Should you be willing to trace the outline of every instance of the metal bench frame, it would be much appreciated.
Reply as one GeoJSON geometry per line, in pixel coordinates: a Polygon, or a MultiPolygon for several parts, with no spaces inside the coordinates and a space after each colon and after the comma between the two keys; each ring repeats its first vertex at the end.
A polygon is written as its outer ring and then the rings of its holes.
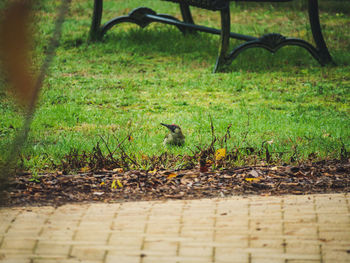
{"type": "MultiPolygon", "coordinates": [[[[221,39],[219,48],[219,52],[213,72],[217,72],[223,69],[227,65],[231,64],[234,59],[243,51],[249,48],[256,47],[263,48],[274,53],[282,47],[287,45],[298,46],[305,48],[322,66],[328,64],[334,64],[323,37],[320,24],[318,9],[318,0],[308,0],[308,10],[310,26],[316,47],[304,40],[296,38],[289,38],[277,33],[266,34],[260,37],[256,37],[230,32],[230,17],[229,0],[204,0],[207,4],[202,4],[203,0],[168,0],[179,4],[183,20],[182,21],[168,14],[158,14],[150,8],[142,7],[136,8],[127,15],[114,18],[110,20],[101,26],[103,6],[103,0],[94,0],[94,8],[90,33],[90,41],[96,41],[101,40],[105,33],[114,26],[121,23],[127,22],[136,24],[143,28],[153,22],[158,22],[175,26],[184,33],[193,33],[197,31],[220,35],[221,39]],[[190,11],[190,6],[195,6],[214,11],[220,11],[221,17],[221,30],[195,24],[190,11]],[[236,47],[229,53],[229,38],[233,38],[246,41],[244,43],[236,47]]],[[[276,2],[276,0],[255,0],[255,2],[276,2]]],[[[277,0],[277,2],[285,2],[293,0],[277,0]]],[[[248,0],[239,0],[242,1],[250,1],[248,0]]]]}

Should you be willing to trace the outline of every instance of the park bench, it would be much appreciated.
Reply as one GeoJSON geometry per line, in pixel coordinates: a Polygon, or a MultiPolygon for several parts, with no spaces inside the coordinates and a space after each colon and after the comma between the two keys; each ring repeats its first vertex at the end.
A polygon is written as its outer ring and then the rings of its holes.
{"type": "Polygon", "coordinates": [[[221,35],[221,43],[219,47],[219,52],[214,69],[214,72],[220,71],[225,65],[229,65],[241,52],[249,48],[256,47],[261,47],[273,53],[282,47],[288,45],[299,46],[304,48],[322,65],[333,63],[329,52],[323,37],[320,25],[318,9],[318,0],[308,0],[308,10],[310,26],[316,47],[304,40],[296,38],[289,38],[277,33],[266,34],[260,37],[256,37],[230,32],[230,1],[251,2],[288,2],[293,0],[164,0],[177,3],[179,4],[183,21],[166,14],[158,14],[151,9],[144,7],[136,8],[127,15],[121,16],[110,20],[101,26],[102,13],[103,9],[103,0],[94,0],[94,8],[90,33],[90,40],[94,41],[101,40],[104,34],[115,25],[125,22],[135,23],[143,28],[153,22],[158,22],[175,26],[184,33],[191,33],[198,31],[221,35]],[[192,6],[214,11],[219,11],[221,16],[221,30],[200,25],[195,24],[189,7],[192,6]],[[229,38],[233,38],[246,41],[244,43],[236,47],[231,51],[229,51],[229,38]]]}

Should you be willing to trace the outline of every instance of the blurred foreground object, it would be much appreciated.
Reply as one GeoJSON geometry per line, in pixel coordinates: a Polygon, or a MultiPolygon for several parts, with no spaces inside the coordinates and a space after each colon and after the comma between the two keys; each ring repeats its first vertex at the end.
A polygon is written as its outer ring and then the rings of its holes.
{"type": "Polygon", "coordinates": [[[10,1],[6,9],[1,12],[2,18],[0,22],[0,59],[9,84],[8,85],[10,89],[25,109],[24,122],[22,127],[18,132],[11,144],[5,149],[8,151],[7,158],[0,163],[0,193],[8,188],[9,180],[17,163],[20,152],[27,138],[35,110],[35,105],[42,85],[58,46],[61,35],[64,17],[68,10],[69,6],[71,0],[63,0],[56,20],[53,34],[48,44],[46,55],[36,78],[33,78],[30,69],[32,65],[30,57],[31,53],[31,36],[30,31],[32,22],[31,18],[32,4],[40,2],[40,0],[36,1],[10,1]]]}
{"type": "Polygon", "coordinates": [[[3,17],[0,26],[0,53],[1,63],[4,69],[8,83],[8,88],[15,96],[19,101],[20,105],[29,106],[34,99],[35,93],[35,86],[33,76],[30,71],[31,63],[30,53],[31,47],[30,21],[31,1],[19,1],[9,4],[3,12],[3,17]]]}

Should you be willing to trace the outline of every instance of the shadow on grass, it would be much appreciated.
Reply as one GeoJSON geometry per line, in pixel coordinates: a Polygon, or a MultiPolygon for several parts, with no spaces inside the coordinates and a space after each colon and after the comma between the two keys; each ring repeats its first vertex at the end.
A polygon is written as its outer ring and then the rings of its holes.
{"type": "MultiPolygon", "coordinates": [[[[191,67],[191,62],[196,61],[197,63],[206,62],[214,67],[217,56],[220,43],[220,37],[216,35],[212,35],[204,33],[187,34],[183,34],[173,27],[161,25],[155,25],[146,29],[140,29],[136,26],[132,26],[127,28],[123,26],[117,27],[107,33],[100,43],[93,44],[104,53],[117,53],[127,55],[131,53],[136,54],[140,57],[144,56],[154,58],[159,63],[157,58],[167,56],[183,58],[185,62],[188,61],[188,66],[191,67]]],[[[260,72],[272,71],[277,72],[287,72],[296,67],[300,68],[321,67],[319,63],[304,49],[300,47],[290,46],[285,46],[273,54],[261,48],[251,48],[241,53],[225,70],[225,72],[241,71],[260,72]]],[[[71,39],[64,42],[65,47],[75,47],[84,45],[80,39],[71,39]]],[[[235,39],[231,39],[230,44],[232,50],[244,42],[235,39]]]]}

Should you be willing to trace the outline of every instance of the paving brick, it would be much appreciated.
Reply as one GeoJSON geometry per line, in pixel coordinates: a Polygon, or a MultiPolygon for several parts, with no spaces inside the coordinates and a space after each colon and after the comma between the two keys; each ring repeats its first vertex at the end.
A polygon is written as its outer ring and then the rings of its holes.
{"type": "Polygon", "coordinates": [[[350,241],[350,229],[347,229],[347,231],[342,230],[332,231],[323,231],[319,233],[319,237],[320,239],[331,240],[348,241],[350,241]]]}
{"type": "Polygon", "coordinates": [[[124,263],[140,263],[140,257],[138,256],[131,256],[119,255],[115,255],[107,254],[107,256],[105,262],[106,263],[115,263],[119,262],[124,263]]]}
{"type": "Polygon", "coordinates": [[[74,227],[73,227],[65,226],[61,228],[57,226],[54,227],[50,226],[46,226],[42,228],[41,239],[50,240],[63,241],[68,240],[72,240],[73,237],[75,233],[74,227]]]}
{"type": "MultiPolygon", "coordinates": [[[[320,263],[321,261],[319,260],[318,259],[314,260],[300,259],[290,259],[286,261],[288,262],[286,263],[320,263]]],[[[324,262],[324,260],[322,261],[323,262],[324,262]]]]}
{"type": "Polygon", "coordinates": [[[213,247],[211,246],[201,245],[203,246],[193,246],[182,244],[181,243],[179,250],[179,255],[182,256],[189,256],[200,257],[211,258],[213,255],[213,247]]]}
{"type": "Polygon", "coordinates": [[[264,260],[265,261],[269,259],[272,261],[283,260],[289,262],[287,261],[294,260],[311,260],[316,261],[316,260],[320,261],[322,259],[321,258],[320,254],[314,254],[284,253],[279,253],[272,250],[262,249],[256,249],[254,250],[249,250],[251,253],[252,261],[259,262],[264,260]]]}
{"type": "Polygon", "coordinates": [[[0,259],[1,260],[0,262],[3,263],[32,263],[31,259],[26,258],[24,259],[16,259],[6,258],[2,258],[4,259],[0,259]]]}
{"type": "Polygon", "coordinates": [[[156,263],[154,262],[161,263],[176,263],[178,262],[178,258],[174,257],[170,257],[164,256],[166,257],[156,256],[147,256],[142,258],[142,263],[156,263]]]}
{"type": "Polygon", "coordinates": [[[147,226],[147,233],[151,234],[155,234],[178,235],[180,228],[180,223],[167,224],[165,223],[158,223],[158,225],[155,221],[154,223],[148,223],[147,226]]]}
{"type": "MultiPolygon", "coordinates": [[[[31,257],[30,259],[31,252],[25,253],[7,253],[6,251],[2,250],[0,252],[0,262],[3,263],[3,262],[10,263],[27,263],[31,262],[31,257]]],[[[14,250],[13,252],[15,252],[14,250]]]]}
{"type": "Polygon", "coordinates": [[[317,223],[317,215],[314,213],[316,212],[304,212],[300,211],[298,212],[294,211],[290,211],[285,209],[284,212],[284,222],[297,223],[317,223]],[[302,216],[302,217],[300,216],[301,214],[302,216]]]}
{"type": "Polygon", "coordinates": [[[76,232],[74,240],[78,241],[95,242],[103,243],[107,242],[109,235],[108,229],[104,230],[96,229],[92,229],[94,228],[88,229],[89,228],[82,230],[80,229],[76,232]]]}
{"type": "Polygon", "coordinates": [[[85,260],[83,261],[79,259],[69,258],[70,259],[62,258],[53,259],[51,258],[47,258],[43,257],[45,258],[34,258],[32,262],[31,260],[31,263],[63,263],[61,262],[68,263],[83,263],[81,262],[88,263],[103,263],[102,261],[90,260],[85,260]]]}
{"type": "Polygon", "coordinates": [[[349,247],[345,248],[331,248],[333,249],[327,248],[323,248],[322,252],[323,258],[324,259],[327,261],[334,262],[339,262],[341,261],[350,262],[350,258],[349,247]]]}
{"type": "Polygon", "coordinates": [[[148,252],[152,251],[153,252],[159,252],[160,255],[169,256],[176,256],[177,252],[178,244],[178,242],[174,242],[168,241],[159,240],[157,241],[145,241],[143,245],[143,250],[148,252]]]}
{"type": "Polygon", "coordinates": [[[318,213],[318,222],[321,224],[346,224],[350,222],[350,219],[348,213],[345,212],[341,213],[334,213],[331,211],[327,213],[323,212],[324,213],[318,213]],[[331,217],[328,215],[332,214],[335,215],[331,217]]]}
{"type": "Polygon", "coordinates": [[[286,243],[286,252],[289,253],[313,254],[319,254],[320,252],[320,245],[316,242],[310,242],[298,240],[288,240],[287,238],[286,243]]]}
{"type": "Polygon", "coordinates": [[[285,243],[283,239],[272,239],[258,238],[254,238],[254,237],[250,239],[250,241],[249,246],[252,248],[261,248],[272,249],[279,253],[283,253],[285,249],[285,243]]]}
{"type": "Polygon", "coordinates": [[[209,229],[208,231],[207,229],[201,230],[193,230],[189,227],[185,228],[183,228],[181,232],[181,237],[192,237],[195,239],[199,239],[212,240],[213,236],[213,231],[209,229]]]}
{"type": "Polygon", "coordinates": [[[245,235],[227,235],[221,234],[223,235],[217,234],[216,233],[215,240],[216,242],[221,243],[226,243],[228,246],[238,248],[244,248],[248,247],[248,239],[250,238],[245,235]]]}
{"type": "Polygon", "coordinates": [[[251,263],[286,263],[286,260],[283,258],[279,258],[259,257],[252,256],[250,261],[248,262],[251,263]]]}
{"type": "Polygon", "coordinates": [[[142,243],[144,239],[144,236],[142,235],[132,235],[129,233],[125,235],[115,234],[117,233],[112,233],[110,237],[109,238],[108,244],[117,246],[122,244],[123,246],[127,246],[136,247],[137,249],[141,248],[142,243]]]}
{"type": "Polygon", "coordinates": [[[284,231],[285,235],[302,236],[306,236],[310,237],[317,238],[318,233],[318,229],[316,224],[312,223],[301,223],[303,222],[297,223],[292,222],[294,223],[285,222],[284,225],[284,231]]]}
{"type": "Polygon", "coordinates": [[[104,249],[99,248],[95,246],[82,246],[76,245],[78,246],[73,246],[70,256],[80,260],[84,262],[88,260],[95,261],[102,261],[106,252],[104,249]]]}
{"type": "Polygon", "coordinates": [[[24,238],[20,238],[22,237],[18,236],[15,238],[7,238],[6,236],[2,243],[1,248],[2,249],[15,249],[19,251],[21,254],[21,251],[29,251],[33,249],[36,243],[36,241],[34,238],[34,237],[30,239],[24,238]]]}
{"type": "Polygon", "coordinates": [[[230,248],[226,248],[218,247],[215,250],[215,262],[218,263],[248,263],[249,261],[249,253],[246,253],[241,250],[234,249],[230,248]]]}
{"type": "Polygon", "coordinates": [[[39,241],[35,250],[35,254],[42,255],[49,255],[62,256],[66,256],[69,254],[70,246],[71,245],[56,243],[58,242],[51,242],[39,241]]]}
{"type": "Polygon", "coordinates": [[[25,229],[25,230],[13,228],[11,227],[4,236],[8,238],[18,238],[19,236],[22,238],[27,239],[25,238],[30,239],[38,235],[41,230],[40,228],[36,229],[25,229]]]}

